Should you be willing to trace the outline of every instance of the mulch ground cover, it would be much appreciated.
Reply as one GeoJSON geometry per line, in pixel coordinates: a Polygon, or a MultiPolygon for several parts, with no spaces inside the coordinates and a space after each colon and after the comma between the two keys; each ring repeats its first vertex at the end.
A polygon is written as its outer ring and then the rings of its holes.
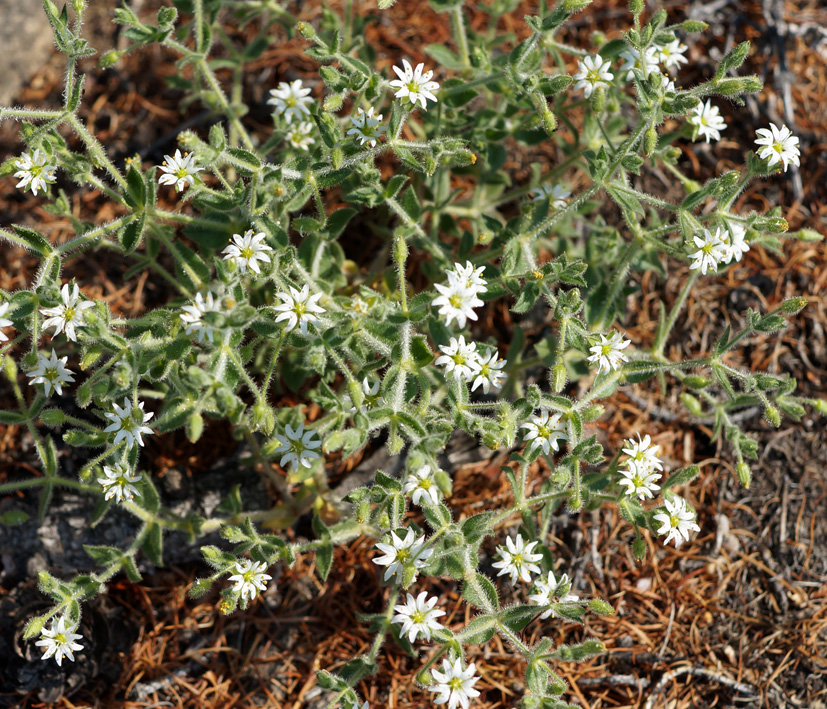
{"type": "MultiPolygon", "coordinates": [[[[613,707],[826,707],[827,693],[827,424],[814,413],[772,429],[755,411],[743,424],[759,440],[761,453],[748,491],[739,486],[729,452],[710,442],[712,422],[682,417],[677,403],[649,383],[625,387],[611,399],[595,431],[612,450],[633,431],[648,432],[660,446],[669,468],[700,463],[702,474],[686,491],[699,514],[700,534],[677,551],[652,539],[646,560],[637,563],[631,555],[631,529],[612,508],[572,515],[557,509],[548,544],[573,578],[576,593],[608,599],[617,615],[577,626],[552,619],[532,624],[524,632],[529,643],[546,634],[559,644],[596,636],[607,644],[607,654],[582,664],[560,664],[556,669],[570,684],[569,698],[590,709],[613,707]]],[[[311,557],[300,558],[291,569],[277,568],[266,594],[245,613],[221,616],[216,593],[193,602],[185,592],[202,569],[195,546],[163,570],[147,567],[142,584],[115,579],[106,596],[88,604],[83,621],[87,650],[62,670],[42,662],[18,640],[23,621],[44,603],[28,572],[0,573],[0,655],[20,674],[0,671],[0,706],[61,707],[325,707],[328,700],[315,684],[315,670],[336,668],[369,649],[372,637],[355,615],[382,609],[386,591],[379,586],[370,540],[361,539],[338,549],[327,584],[318,581],[311,557]]],[[[721,143],[684,145],[681,170],[699,180],[739,166],[752,143],[754,126],[785,122],[801,137],[801,169],[754,184],[737,201],[739,212],[782,205],[791,228],[827,228],[827,11],[818,0],[718,2],[663,4],[676,21],[688,16],[711,23],[710,33],[690,39],[690,70],[680,76],[684,85],[712,73],[714,61],[737,42],[750,38],[755,47],[743,70],[763,77],[767,88],[741,109],[719,102],[729,126],[721,143]]],[[[669,344],[670,358],[703,355],[728,322],[736,328],[748,306],[767,311],[793,295],[806,295],[810,305],[778,334],[753,339],[732,356],[732,364],[794,375],[804,396],[824,396],[827,373],[827,245],[787,242],[783,257],[755,248],[722,276],[703,279],[688,301],[669,344]]],[[[145,164],[159,164],[182,128],[201,129],[215,119],[196,105],[180,108],[181,93],[165,85],[174,57],[157,48],[127,55],[116,69],[90,73],[84,111],[90,126],[118,161],[138,153],[145,164]]],[[[203,495],[204,473],[216,459],[236,461],[242,447],[223,424],[213,424],[210,447],[189,444],[180,433],[151,439],[143,452],[144,464],[170,496],[203,495]]],[[[354,1],[358,13],[375,15],[364,34],[386,68],[401,56],[426,61],[422,48],[432,42],[452,43],[447,16],[434,13],[425,0],[400,0],[392,10],[380,13],[373,2],[354,1]]],[[[130,317],[165,303],[171,293],[145,273],[125,281],[129,260],[100,250],[70,262],[63,276],[77,278],[87,295],[105,299],[114,311],[130,317]]],[[[306,41],[281,35],[251,69],[245,98],[252,108],[246,123],[262,136],[271,130],[265,92],[279,81],[313,75],[314,63],[302,54],[306,41]]],[[[482,459],[458,453],[445,461],[455,481],[451,505],[460,518],[508,499],[509,486],[500,472],[503,453],[482,459]]],[[[389,642],[379,655],[380,671],[357,688],[372,705],[403,709],[430,705],[430,694],[412,681],[423,658],[411,658],[389,642]]],[[[522,697],[524,664],[497,638],[468,656],[480,669],[478,708],[512,707],[522,697]]],[[[630,297],[623,329],[641,347],[652,341],[657,323],[657,297],[675,298],[689,271],[670,261],[665,279],[653,273],[631,275],[639,290],[630,297]]],[[[41,201],[14,189],[9,177],[0,190],[0,223],[34,224],[56,243],[69,237],[70,226],[43,209],[41,201]]],[[[586,47],[594,30],[615,37],[628,16],[624,2],[598,0],[564,30],[565,40],[586,47]]],[[[22,429],[0,426],[0,481],[40,473],[30,442],[22,429]]],[[[46,108],[60,103],[62,60],[56,56],[20,95],[21,104],[46,108]]],[[[0,287],[10,290],[28,285],[38,264],[25,251],[0,249],[0,287]]],[[[96,191],[62,185],[76,198],[78,217],[99,223],[118,215],[96,191]]],[[[448,625],[462,625],[470,616],[453,582],[435,582],[448,625]]],[[[89,24],[94,47],[112,47],[111,3],[98,3],[89,24]]],[[[373,470],[379,442],[355,460],[331,462],[333,480],[373,470]]],[[[514,153],[506,167],[517,182],[529,174],[529,160],[556,161],[555,151],[542,149],[539,155],[514,153]]],[[[526,35],[522,15],[536,12],[536,2],[524,2],[500,24],[518,39],[526,35]]],[[[0,125],[2,156],[19,152],[15,125],[0,125]]],[[[489,325],[507,334],[512,324],[507,310],[488,312],[489,325]]],[[[288,8],[306,21],[318,16],[319,2],[303,2],[288,8]]],[[[469,2],[469,27],[485,31],[489,17],[469,2]]],[[[353,238],[351,258],[367,267],[368,251],[353,238]]],[[[0,386],[0,408],[10,404],[10,392],[0,386]]],[[[307,532],[304,522],[286,533],[295,538],[307,532]]],[[[276,490],[262,488],[276,504],[276,490]]]]}

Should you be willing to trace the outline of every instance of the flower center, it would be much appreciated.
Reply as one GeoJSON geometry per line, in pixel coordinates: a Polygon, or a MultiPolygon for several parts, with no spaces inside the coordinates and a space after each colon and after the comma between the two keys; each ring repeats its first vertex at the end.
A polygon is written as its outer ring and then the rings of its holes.
{"type": "Polygon", "coordinates": [[[414,624],[421,624],[425,622],[425,615],[420,611],[416,611],[411,615],[411,619],[414,624]]]}
{"type": "Polygon", "coordinates": [[[779,142],[775,142],[772,147],[774,151],[780,154],[783,152],[783,145],[779,142]]]}
{"type": "Polygon", "coordinates": [[[53,369],[47,369],[44,373],[44,377],[51,382],[54,383],[59,377],[57,370],[53,369]]]}
{"type": "Polygon", "coordinates": [[[551,431],[546,425],[538,426],[538,436],[542,438],[547,438],[551,435],[551,431]]]}
{"type": "Polygon", "coordinates": [[[465,362],[465,356],[460,353],[456,353],[452,358],[456,365],[463,365],[465,362]]]}
{"type": "Polygon", "coordinates": [[[43,166],[37,165],[33,165],[29,170],[31,176],[35,178],[40,176],[43,171],[43,166]]]}
{"type": "Polygon", "coordinates": [[[457,309],[460,309],[462,304],[462,298],[459,294],[455,294],[449,297],[449,302],[451,306],[457,309]]]}
{"type": "Polygon", "coordinates": [[[288,97],[285,101],[285,105],[290,108],[295,107],[297,104],[297,99],[293,96],[288,96],[288,97]]]}
{"type": "Polygon", "coordinates": [[[600,81],[599,71],[595,70],[590,70],[587,74],[587,80],[593,83],[600,81]]]}
{"type": "Polygon", "coordinates": [[[462,680],[457,677],[452,677],[448,682],[448,686],[453,690],[462,690],[462,680]]]}
{"type": "Polygon", "coordinates": [[[253,249],[250,247],[246,247],[240,250],[241,255],[245,260],[249,260],[253,257],[254,253],[253,249]]]}
{"type": "Polygon", "coordinates": [[[601,350],[601,354],[604,356],[609,355],[612,351],[612,346],[609,344],[603,344],[601,350]]]}
{"type": "Polygon", "coordinates": [[[68,321],[74,319],[76,314],[76,307],[70,306],[65,308],[64,315],[64,319],[68,321]]]}
{"type": "Polygon", "coordinates": [[[413,80],[408,82],[407,87],[408,91],[413,94],[418,93],[418,92],[420,88],[419,84],[415,81],[414,82],[413,80]]]}
{"type": "Polygon", "coordinates": [[[515,567],[519,567],[525,563],[522,554],[519,553],[512,556],[512,563],[515,567]]]}
{"type": "Polygon", "coordinates": [[[425,479],[421,479],[418,486],[419,487],[424,490],[426,490],[430,489],[432,484],[430,479],[426,478],[425,479]]]}
{"type": "Polygon", "coordinates": [[[401,563],[405,563],[409,561],[411,557],[409,549],[398,549],[396,555],[397,561],[401,563]]]}
{"type": "Polygon", "coordinates": [[[65,634],[63,633],[58,633],[57,635],[56,633],[54,640],[57,645],[63,645],[67,643],[67,638],[65,634]]]}
{"type": "Polygon", "coordinates": [[[294,309],[293,309],[295,314],[300,317],[303,316],[306,310],[306,307],[304,303],[295,303],[294,309]]]}

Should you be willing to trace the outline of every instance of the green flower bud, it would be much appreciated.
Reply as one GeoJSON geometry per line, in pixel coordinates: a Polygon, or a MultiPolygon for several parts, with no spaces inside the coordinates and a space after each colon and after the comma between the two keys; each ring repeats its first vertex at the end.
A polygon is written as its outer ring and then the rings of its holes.
{"type": "Polygon", "coordinates": [[[27,640],[40,634],[44,627],[47,619],[45,616],[37,616],[29,620],[26,624],[22,639],[27,640]]]}
{"type": "Polygon", "coordinates": [[[557,127],[557,121],[552,111],[545,110],[542,115],[543,127],[547,133],[551,136],[556,131],[557,127]]]}
{"type": "Polygon", "coordinates": [[[643,0],[630,0],[629,5],[629,11],[634,15],[640,15],[643,11],[643,0]]]}
{"type": "Polygon", "coordinates": [[[738,182],[740,178],[740,173],[736,170],[725,172],[719,179],[719,184],[720,188],[725,190],[734,187],[738,182]]]}
{"type": "Polygon", "coordinates": [[[780,307],[783,312],[790,315],[794,315],[801,311],[808,303],[807,298],[799,296],[788,299],[783,302],[780,307]]]}
{"type": "MultiPolygon", "coordinates": [[[[600,615],[614,615],[615,611],[613,607],[607,602],[596,597],[589,602],[589,609],[594,612],[600,615]]],[[[595,652],[599,652],[602,650],[598,650],[595,652]]]]}
{"type": "Polygon", "coordinates": [[[699,400],[691,394],[685,392],[680,395],[680,398],[684,405],[691,414],[695,416],[702,416],[703,412],[701,404],[699,400]]]}
{"type": "Polygon", "coordinates": [[[688,387],[694,389],[702,389],[708,386],[710,382],[707,378],[701,375],[690,375],[684,378],[683,383],[688,387]]]}
{"type": "Polygon", "coordinates": [[[589,6],[593,0],[565,0],[564,7],[566,11],[573,14],[582,10],[589,6]]]}
{"type": "Polygon", "coordinates": [[[787,236],[795,238],[803,242],[812,243],[822,241],[824,237],[818,232],[814,230],[805,228],[790,234],[787,236]]]}
{"type": "Polygon", "coordinates": [[[46,409],[40,413],[40,418],[43,423],[50,426],[61,426],[65,420],[65,416],[63,412],[57,409],[46,409]]]}
{"type": "Polygon", "coordinates": [[[550,377],[552,389],[554,393],[560,393],[566,384],[567,374],[565,366],[558,364],[552,368],[550,377]]]}
{"type": "Polygon", "coordinates": [[[604,413],[604,406],[601,404],[592,404],[584,409],[581,414],[584,422],[588,423],[597,419],[604,413]]]}
{"type": "Polygon", "coordinates": [[[811,404],[816,411],[821,414],[827,416],[827,400],[821,399],[810,400],[811,404]]]}
{"type": "Polygon", "coordinates": [[[674,164],[680,157],[682,153],[680,149],[674,146],[669,146],[662,151],[663,158],[668,162],[674,164]]]}
{"type": "Polygon", "coordinates": [[[10,381],[16,381],[18,373],[18,369],[16,363],[12,357],[6,354],[3,358],[4,369],[7,377],[10,381]]]}
{"type": "Polygon", "coordinates": [[[416,682],[424,686],[430,685],[433,681],[430,672],[425,669],[416,675],[416,682]]]}
{"type": "Polygon", "coordinates": [[[331,94],[324,100],[323,107],[324,111],[329,112],[336,112],[341,109],[343,103],[343,99],[341,95],[337,94],[331,94]]]}
{"type": "Polygon", "coordinates": [[[652,126],[645,132],[644,141],[644,154],[648,157],[654,154],[658,143],[658,134],[656,129],[652,126]]]}
{"type": "Polygon", "coordinates": [[[781,422],[781,418],[780,413],[776,407],[772,405],[768,405],[765,411],[765,416],[767,420],[770,424],[776,428],[780,427],[781,422]]]}
{"type": "Polygon", "coordinates": [[[316,36],[316,32],[314,28],[310,25],[304,22],[299,22],[296,27],[300,33],[305,39],[310,40],[314,39],[316,36]]]}
{"type": "Polygon", "coordinates": [[[196,579],[190,588],[189,592],[189,596],[194,599],[200,598],[208,592],[212,585],[212,580],[205,578],[200,579],[196,579]]]}
{"type": "Polygon", "coordinates": [[[483,231],[478,235],[477,242],[480,245],[487,245],[491,243],[493,239],[494,235],[492,231],[483,231]]]}
{"type": "Polygon", "coordinates": [[[685,32],[690,33],[696,33],[705,31],[709,26],[706,22],[694,20],[686,20],[680,24],[679,28],[685,32]]]}
{"type": "Polygon", "coordinates": [[[379,520],[378,520],[380,527],[386,528],[390,528],[390,519],[386,511],[380,515],[379,520]]]}
{"type": "Polygon", "coordinates": [[[195,443],[202,435],[204,427],[203,417],[198,413],[194,413],[188,418],[186,426],[186,434],[188,439],[191,443],[195,443]]]}
{"type": "Polygon", "coordinates": [[[449,475],[444,470],[437,470],[434,475],[434,480],[445,498],[450,497],[452,490],[452,481],[449,475]]]}
{"type": "Polygon", "coordinates": [[[744,488],[749,489],[751,481],[751,470],[749,465],[742,461],[738,463],[736,468],[738,477],[740,482],[744,488]]]}
{"type": "Polygon", "coordinates": [[[101,57],[98,62],[97,67],[103,69],[113,67],[120,59],[124,52],[114,50],[110,50],[101,57]]]}
{"type": "Polygon", "coordinates": [[[646,544],[644,538],[636,538],[632,544],[632,548],[633,554],[636,560],[641,561],[645,558],[646,552],[646,544]]]}
{"type": "Polygon", "coordinates": [[[371,509],[370,504],[367,500],[361,500],[358,504],[356,510],[356,520],[358,524],[363,524],[367,522],[369,518],[371,509]]]}
{"type": "Polygon", "coordinates": [[[606,103],[606,94],[604,86],[598,86],[589,99],[590,107],[594,113],[599,113],[603,111],[606,103]]]}
{"type": "Polygon", "coordinates": [[[331,161],[334,169],[340,169],[343,163],[343,151],[339,146],[333,148],[331,152],[331,161]]]}

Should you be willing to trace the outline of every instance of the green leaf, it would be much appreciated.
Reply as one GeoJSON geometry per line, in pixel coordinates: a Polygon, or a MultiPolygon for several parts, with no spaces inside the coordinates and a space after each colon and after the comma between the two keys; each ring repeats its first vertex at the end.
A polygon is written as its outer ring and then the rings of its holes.
{"type": "Polygon", "coordinates": [[[250,152],[239,148],[227,148],[224,154],[240,170],[250,175],[260,170],[262,165],[257,156],[250,152]]]}
{"type": "Polygon", "coordinates": [[[494,515],[493,511],[485,511],[468,518],[462,523],[461,528],[466,540],[469,544],[474,544],[492,533],[491,521],[494,515]]]}
{"type": "Polygon", "coordinates": [[[671,473],[666,481],[662,485],[662,490],[664,491],[679,486],[685,485],[698,476],[700,469],[698,465],[691,465],[671,473]]]}
{"type": "Polygon", "coordinates": [[[425,53],[436,61],[437,63],[446,68],[459,71],[464,69],[465,67],[460,57],[443,44],[429,44],[424,49],[425,53]]]}
{"type": "Polygon", "coordinates": [[[476,645],[481,645],[486,643],[493,637],[496,632],[496,621],[490,616],[482,616],[472,619],[457,635],[457,639],[465,644],[476,645]]]}
{"type": "Polygon", "coordinates": [[[325,582],[329,574],[332,565],[333,557],[333,547],[332,543],[326,543],[316,549],[316,567],[322,582],[325,582]]]}
{"type": "Polygon", "coordinates": [[[163,546],[163,541],[162,530],[160,525],[153,523],[148,527],[146,539],[141,547],[151,562],[157,567],[163,566],[163,560],[162,556],[163,546]]]}
{"type": "Polygon", "coordinates": [[[43,256],[49,256],[54,250],[48,240],[41,234],[35,230],[21,225],[12,224],[12,229],[19,238],[23,239],[29,249],[43,256]]]}
{"type": "Polygon", "coordinates": [[[466,601],[478,608],[485,610],[491,608],[495,609],[499,607],[499,602],[497,592],[493,583],[485,576],[479,573],[475,573],[472,577],[464,581],[462,594],[466,601]]]}

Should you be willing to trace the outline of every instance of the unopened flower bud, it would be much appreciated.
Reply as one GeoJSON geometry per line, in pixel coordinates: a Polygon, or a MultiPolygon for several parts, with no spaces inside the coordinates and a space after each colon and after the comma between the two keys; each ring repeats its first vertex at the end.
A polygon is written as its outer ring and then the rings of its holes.
{"type": "Polygon", "coordinates": [[[565,0],[564,5],[565,10],[571,13],[575,13],[580,11],[587,7],[591,4],[592,0],[565,0]]]}
{"type": "Polygon", "coordinates": [[[581,414],[584,422],[587,423],[595,420],[602,416],[604,409],[603,404],[592,404],[584,409],[581,414]]]}
{"type": "Polygon", "coordinates": [[[643,11],[643,0],[630,0],[629,5],[629,11],[634,15],[640,15],[643,11]]]}
{"type": "Polygon", "coordinates": [[[827,400],[821,399],[815,399],[810,402],[814,409],[819,413],[823,415],[827,416],[827,400]]]}
{"type": "Polygon", "coordinates": [[[427,686],[433,683],[433,681],[430,672],[427,670],[423,670],[416,675],[416,682],[424,686],[427,686]]]}
{"type": "Polygon", "coordinates": [[[191,443],[195,443],[201,436],[203,432],[204,424],[203,417],[198,413],[193,413],[188,419],[186,425],[186,434],[188,439],[191,443]]]}
{"type": "Polygon", "coordinates": [[[790,315],[794,315],[801,311],[808,303],[807,298],[799,296],[788,299],[783,302],[780,307],[783,312],[790,315]]]}
{"type": "Polygon", "coordinates": [[[564,387],[566,383],[567,375],[566,369],[564,365],[558,364],[553,367],[551,371],[551,385],[554,393],[559,393],[564,387]]]}
{"type": "Polygon", "coordinates": [[[551,136],[556,131],[557,127],[557,121],[552,111],[545,110],[542,115],[542,119],[544,130],[551,136]]]}
{"type": "Polygon", "coordinates": [[[378,520],[380,527],[386,528],[390,528],[390,518],[386,512],[381,514],[378,520]]]}
{"type": "Polygon", "coordinates": [[[765,411],[765,416],[767,420],[770,424],[776,428],[780,427],[781,422],[781,418],[780,413],[776,407],[772,405],[768,405],[765,411]]]}
{"type": "Polygon", "coordinates": [[[725,173],[721,176],[719,180],[719,184],[722,189],[728,189],[735,186],[738,182],[740,178],[740,174],[737,170],[733,170],[725,173]]]}
{"type": "Polygon", "coordinates": [[[700,401],[694,396],[685,392],[680,395],[681,401],[690,413],[695,416],[701,416],[703,412],[700,401]]]}
{"type": "Polygon", "coordinates": [[[323,107],[324,111],[329,112],[336,112],[342,107],[343,103],[343,99],[341,95],[337,94],[331,94],[324,100],[323,107]]]}
{"type": "Polygon", "coordinates": [[[669,146],[662,151],[662,154],[665,160],[670,163],[675,163],[680,157],[682,153],[681,149],[674,146],[669,146]]]}
{"type": "Polygon", "coordinates": [[[749,489],[751,482],[751,470],[748,464],[742,461],[737,464],[736,471],[741,484],[744,488],[749,489]]]}
{"type": "Polygon", "coordinates": [[[646,544],[644,538],[636,538],[632,545],[633,554],[636,560],[640,561],[645,558],[646,550],[646,544]]]}
{"type": "Polygon", "coordinates": [[[63,424],[65,420],[65,416],[63,412],[57,409],[46,409],[40,413],[40,418],[43,423],[50,426],[59,426],[63,424]]]}
{"type": "Polygon", "coordinates": [[[655,150],[657,149],[658,139],[658,134],[656,129],[653,126],[646,130],[644,138],[644,154],[648,157],[654,154],[655,150]]]}
{"type": "Polygon", "coordinates": [[[434,480],[445,498],[450,497],[452,490],[452,481],[449,475],[444,470],[437,470],[434,476],[434,480]]]}
{"type": "Polygon", "coordinates": [[[606,103],[606,94],[604,86],[598,86],[589,99],[590,107],[594,113],[599,113],[603,111],[606,103]]]}
{"type": "Polygon", "coordinates": [[[497,450],[500,446],[500,442],[498,438],[494,435],[490,433],[485,433],[482,437],[482,441],[484,445],[488,448],[492,450],[497,450]]]}
{"type": "Polygon", "coordinates": [[[300,33],[305,39],[310,40],[314,39],[316,36],[316,32],[314,28],[310,25],[304,22],[299,22],[296,27],[300,33]]]}
{"type": "Polygon", "coordinates": [[[357,523],[362,524],[366,523],[369,518],[370,512],[370,503],[366,500],[362,500],[358,503],[355,514],[357,523]]]}
{"type": "Polygon", "coordinates": [[[607,602],[596,597],[589,602],[589,609],[600,615],[614,615],[615,611],[613,607],[607,602]]]}
{"type": "Polygon", "coordinates": [[[101,57],[98,62],[98,67],[103,69],[112,67],[118,62],[123,54],[123,52],[115,50],[110,50],[101,57]]]}
{"type": "Polygon", "coordinates": [[[482,232],[478,236],[477,241],[479,245],[486,245],[490,244],[494,236],[493,232],[487,230],[482,232]]]}
{"type": "Polygon", "coordinates": [[[707,378],[701,375],[690,375],[684,378],[683,383],[688,387],[694,389],[702,389],[708,386],[710,382],[707,378]]]}
{"type": "Polygon", "coordinates": [[[709,26],[706,22],[694,20],[684,20],[679,26],[682,31],[689,33],[696,33],[705,31],[709,26]]]}

